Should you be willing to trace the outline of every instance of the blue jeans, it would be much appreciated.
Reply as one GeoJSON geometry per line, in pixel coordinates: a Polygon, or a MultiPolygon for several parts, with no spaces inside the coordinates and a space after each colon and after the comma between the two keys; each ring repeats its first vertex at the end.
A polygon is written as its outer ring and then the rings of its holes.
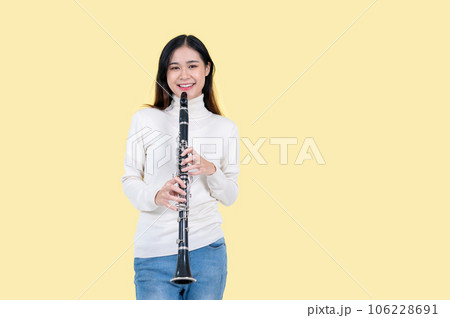
{"type": "Polygon", "coordinates": [[[225,240],[222,238],[209,245],[189,252],[190,264],[192,275],[198,281],[187,285],[180,285],[170,282],[175,273],[177,261],[177,255],[172,255],[159,257],[143,258],[134,258],[136,297],[137,300],[159,299],[160,300],[202,300],[207,299],[218,300],[222,299],[226,283],[227,271],[227,257],[225,240]]]}

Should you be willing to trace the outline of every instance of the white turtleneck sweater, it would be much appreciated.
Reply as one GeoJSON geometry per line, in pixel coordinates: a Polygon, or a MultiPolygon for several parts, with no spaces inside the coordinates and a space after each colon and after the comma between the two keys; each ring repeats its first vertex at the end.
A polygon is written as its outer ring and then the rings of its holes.
{"type": "MultiPolygon", "coordinates": [[[[124,192],[135,208],[140,211],[134,242],[134,257],[153,257],[177,254],[178,222],[176,221],[179,213],[163,206],[157,206],[155,202],[156,194],[168,180],[172,179],[177,172],[179,121],[180,98],[173,94],[171,105],[164,110],[149,108],[139,110],[133,115],[126,145],[125,166],[125,173],[121,178],[124,192]]],[[[237,126],[229,119],[212,113],[205,108],[203,95],[188,101],[189,123],[189,144],[203,157],[216,166],[216,172],[210,176],[202,175],[192,176],[190,190],[191,196],[189,200],[189,249],[193,250],[207,245],[224,236],[221,226],[222,218],[218,209],[218,201],[227,206],[236,200],[238,193],[239,155],[239,139],[237,126]]]]}

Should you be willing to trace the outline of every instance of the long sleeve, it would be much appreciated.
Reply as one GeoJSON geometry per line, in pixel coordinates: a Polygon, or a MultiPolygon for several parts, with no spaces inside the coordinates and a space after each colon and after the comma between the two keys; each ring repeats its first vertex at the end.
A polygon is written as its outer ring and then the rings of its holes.
{"type": "Polygon", "coordinates": [[[213,174],[206,177],[208,186],[209,186],[212,196],[219,200],[223,205],[228,206],[234,203],[237,198],[239,189],[238,186],[238,175],[240,170],[239,165],[239,136],[237,127],[235,124],[228,140],[224,140],[224,147],[226,150],[220,161],[220,167],[216,166],[216,172],[213,174]]]}
{"type": "Polygon", "coordinates": [[[141,211],[153,211],[158,207],[154,201],[156,193],[159,189],[151,185],[144,182],[145,165],[146,157],[144,143],[144,136],[147,128],[139,126],[139,112],[136,112],[133,116],[126,144],[126,150],[124,167],[125,169],[125,174],[120,178],[123,186],[123,190],[125,194],[135,208],[141,211]]]}

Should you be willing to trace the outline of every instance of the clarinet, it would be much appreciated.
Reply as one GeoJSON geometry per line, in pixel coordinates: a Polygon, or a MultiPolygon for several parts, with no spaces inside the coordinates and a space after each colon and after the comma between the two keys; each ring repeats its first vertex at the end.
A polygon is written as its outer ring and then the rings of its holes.
{"type": "Polygon", "coordinates": [[[179,131],[178,156],[178,171],[177,176],[185,183],[186,187],[184,190],[187,194],[185,195],[178,194],[178,197],[186,199],[186,202],[178,202],[177,206],[179,214],[177,220],[179,224],[179,238],[177,239],[178,249],[178,254],[176,270],[174,277],[170,281],[177,284],[189,284],[197,281],[192,277],[189,259],[188,234],[188,223],[190,186],[188,173],[180,170],[188,165],[181,165],[182,161],[187,158],[187,155],[181,156],[183,152],[188,146],[188,128],[189,122],[187,93],[183,92],[180,99],[179,131]]]}

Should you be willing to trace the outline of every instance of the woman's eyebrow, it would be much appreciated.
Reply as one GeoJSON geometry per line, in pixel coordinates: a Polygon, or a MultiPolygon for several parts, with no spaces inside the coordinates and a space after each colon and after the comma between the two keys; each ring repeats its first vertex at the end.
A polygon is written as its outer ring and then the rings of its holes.
{"type": "MultiPolygon", "coordinates": [[[[190,63],[200,62],[197,60],[188,60],[190,61],[185,62],[189,64],[190,63]]],[[[180,64],[177,62],[173,62],[169,63],[169,65],[176,64],[180,64]]]]}

